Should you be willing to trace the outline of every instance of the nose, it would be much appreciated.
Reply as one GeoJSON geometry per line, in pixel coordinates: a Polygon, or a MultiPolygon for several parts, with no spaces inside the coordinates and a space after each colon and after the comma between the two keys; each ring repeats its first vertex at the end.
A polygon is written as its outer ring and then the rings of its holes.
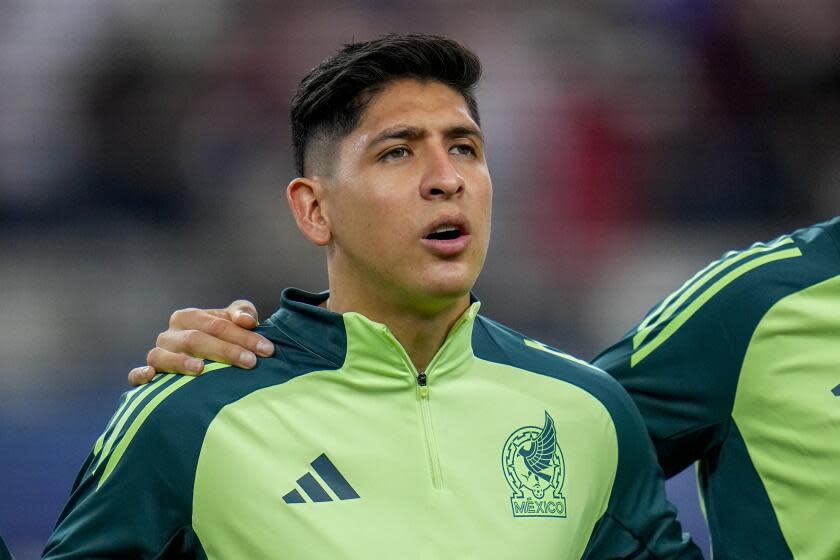
{"type": "Polygon", "coordinates": [[[464,179],[453,162],[449,153],[446,149],[442,148],[434,151],[430,156],[421,185],[421,195],[426,199],[442,198],[446,199],[461,193],[464,188],[464,179]]]}

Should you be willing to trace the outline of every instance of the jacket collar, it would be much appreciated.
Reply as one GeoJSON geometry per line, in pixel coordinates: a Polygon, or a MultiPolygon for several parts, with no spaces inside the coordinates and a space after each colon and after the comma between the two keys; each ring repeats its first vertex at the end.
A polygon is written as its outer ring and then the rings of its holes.
{"type": "MultiPolygon", "coordinates": [[[[417,374],[405,350],[396,339],[386,325],[372,321],[359,313],[351,312],[339,314],[320,306],[329,298],[329,292],[312,293],[290,287],[282,292],[280,308],[268,321],[296,343],[338,367],[345,366],[391,377],[395,376],[406,378],[408,373],[417,374]]],[[[460,370],[462,365],[473,357],[471,341],[473,325],[481,303],[470,293],[470,306],[457,321],[425,372],[431,377],[437,377],[453,371],[460,370]]]]}

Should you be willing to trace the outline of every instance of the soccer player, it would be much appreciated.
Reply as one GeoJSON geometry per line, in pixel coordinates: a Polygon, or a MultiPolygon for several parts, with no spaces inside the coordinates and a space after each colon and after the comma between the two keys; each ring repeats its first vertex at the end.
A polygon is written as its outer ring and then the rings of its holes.
{"type": "Polygon", "coordinates": [[[481,72],[478,58],[453,40],[404,34],[348,46],[304,77],[292,103],[292,125],[298,177],[287,186],[287,197],[298,226],[310,241],[325,248],[330,291],[318,295],[289,288],[283,292],[281,309],[257,329],[276,349],[246,376],[219,362],[206,365],[202,377],[160,376],[126,396],[86,462],[45,551],[46,558],[134,557],[301,558],[623,558],[700,558],[699,550],[683,535],[665,498],[662,475],[639,413],[622,387],[602,371],[480,316],[470,291],[483,264],[490,232],[491,184],[473,90],[481,72]]]}
{"type": "Polygon", "coordinates": [[[644,417],[665,474],[671,476],[696,461],[700,488],[717,560],[754,558],[831,560],[840,558],[840,397],[840,217],[743,250],[730,252],[708,265],[652,309],[637,326],[593,362],[616,377],[633,396],[644,417]]]}
{"type": "MultiPolygon", "coordinates": [[[[630,393],[642,413],[666,476],[674,475],[695,461],[716,559],[801,559],[834,560],[840,557],[840,532],[836,531],[840,499],[840,345],[840,217],[743,250],[729,252],[694,275],[682,287],[659,303],[623,338],[593,361],[618,379],[630,393]]],[[[160,368],[182,368],[187,346],[180,337],[188,328],[204,329],[209,316],[227,328],[189,348],[195,356],[210,352],[236,355],[246,347],[255,347],[256,336],[235,325],[248,326],[247,317],[256,312],[248,302],[236,302],[215,316],[196,309],[174,314],[170,329],[158,341],[167,348],[149,354],[150,363],[160,368]]],[[[132,382],[142,381],[143,371],[132,371],[132,382]]]]}

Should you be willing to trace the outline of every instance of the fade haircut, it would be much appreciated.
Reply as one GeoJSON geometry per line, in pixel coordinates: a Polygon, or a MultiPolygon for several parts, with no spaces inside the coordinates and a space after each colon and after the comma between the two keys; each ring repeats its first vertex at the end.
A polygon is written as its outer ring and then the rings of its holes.
{"type": "Polygon", "coordinates": [[[334,144],[348,135],[358,124],[364,111],[374,96],[394,81],[401,79],[415,79],[422,82],[435,81],[451,87],[463,97],[473,120],[480,125],[479,114],[474,92],[482,71],[478,57],[459,43],[444,37],[421,34],[390,34],[370,41],[348,44],[306,75],[300,83],[291,103],[291,128],[296,170],[300,177],[311,169],[313,162],[323,160],[335,151],[334,144]]]}

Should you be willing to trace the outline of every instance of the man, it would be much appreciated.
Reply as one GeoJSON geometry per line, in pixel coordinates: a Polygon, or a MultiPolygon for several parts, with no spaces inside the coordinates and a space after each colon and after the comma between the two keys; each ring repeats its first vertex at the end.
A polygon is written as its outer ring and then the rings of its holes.
{"type": "MultiPolygon", "coordinates": [[[[672,476],[696,461],[716,559],[802,558],[827,560],[840,558],[840,534],[836,530],[840,485],[840,362],[840,217],[834,219],[740,251],[732,251],[703,269],[660,303],[620,341],[597,357],[594,363],[616,377],[630,393],[642,413],[666,476],[672,476]]],[[[208,313],[189,309],[174,314],[170,329],[158,339],[161,347],[150,353],[148,362],[159,369],[184,369],[182,353],[238,355],[241,346],[255,347],[256,338],[235,325],[246,327],[254,308],[245,302],[235,302],[227,310],[208,313]],[[219,338],[209,337],[190,347],[180,337],[190,329],[207,330],[207,318],[219,321],[214,327],[219,338]]],[[[145,372],[138,369],[129,375],[133,383],[141,382],[145,372]]]]}
{"type": "Polygon", "coordinates": [[[525,554],[532,558],[701,558],[698,549],[684,537],[665,498],[661,474],[638,412],[620,385],[599,370],[481,317],[469,293],[483,264],[490,232],[491,186],[473,91],[480,74],[478,58],[455,42],[438,37],[406,35],[349,45],[303,79],[292,103],[292,126],[298,176],[287,187],[287,198],[301,232],[326,250],[330,292],[316,295],[289,288],[283,292],[282,307],[258,330],[276,349],[244,377],[219,362],[206,365],[201,377],[161,376],[128,395],[94,447],[46,549],[46,557],[401,558],[505,558],[525,554]]]}

